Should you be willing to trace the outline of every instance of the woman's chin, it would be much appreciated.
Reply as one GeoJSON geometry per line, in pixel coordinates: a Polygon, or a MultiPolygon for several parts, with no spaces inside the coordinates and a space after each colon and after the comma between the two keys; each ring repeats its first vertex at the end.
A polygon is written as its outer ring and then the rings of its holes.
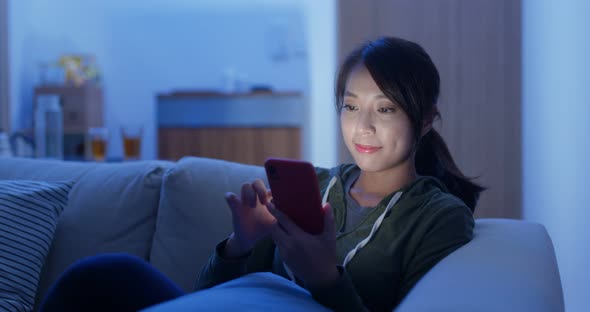
{"type": "Polygon", "coordinates": [[[354,157],[356,165],[362,170],[368,172],[375,172],[383,170],[383,165],[379,161],[374,158],[366,157],[366,155],[362,155],[361,157],[354,157]]]}

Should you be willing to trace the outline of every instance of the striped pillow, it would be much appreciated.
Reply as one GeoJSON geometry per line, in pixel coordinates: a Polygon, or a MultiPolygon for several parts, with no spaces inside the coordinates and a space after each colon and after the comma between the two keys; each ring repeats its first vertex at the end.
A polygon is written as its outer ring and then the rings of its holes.
{"type": "Polygon", "coordinates": [[[19,181],[0,180],[0,310],[15,311],[32,311],[41,270],[50,248],[58,219],[68,200],[68,195],[73,183],[57,182],[19,181]]]}

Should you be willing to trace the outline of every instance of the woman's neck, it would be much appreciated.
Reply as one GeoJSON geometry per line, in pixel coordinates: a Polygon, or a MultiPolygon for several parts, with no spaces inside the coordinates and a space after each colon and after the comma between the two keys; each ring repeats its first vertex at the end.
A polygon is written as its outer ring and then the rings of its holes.
{"type": "Polygon", "coordinates": [[[381,199],[411,182],[417,179],[418,176],[414,167],[415,166],[405,166],[388,169],[390,170],[375,172],[369,172],[361,170],[360,175],[351,188],[351,193],[355,193],[364,197],[366,196],[381,199]]]}

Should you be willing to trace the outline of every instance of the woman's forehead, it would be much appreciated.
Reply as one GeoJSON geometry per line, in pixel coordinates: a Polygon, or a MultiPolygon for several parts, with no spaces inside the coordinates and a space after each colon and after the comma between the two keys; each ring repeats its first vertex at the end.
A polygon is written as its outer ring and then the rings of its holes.
{"type": "Polygon", "coordinates": [[[377,97],[381,97],[386,98],[382,91],[378,86],[371,75],[367,68],[363,65],[356,65],[351,71],[346,82],[344,93],[344,96],[355,97],[366,96],[377,97]]]}

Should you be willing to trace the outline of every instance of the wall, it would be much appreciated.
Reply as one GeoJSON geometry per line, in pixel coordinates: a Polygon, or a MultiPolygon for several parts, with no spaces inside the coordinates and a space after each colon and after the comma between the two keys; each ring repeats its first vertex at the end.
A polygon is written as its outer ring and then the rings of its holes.
{"type": "Polygon", "coordinates": [[[590,173],[590,148],[588,137],[590,130],[588,119],[590,115],[590,104],[588,95],[590,62],[590,19],[590,2],[583,0],[573,0],[557,2],[548,0],[523,0],[523,191],[524,219],[545,224],[554,244],[563,285],[566,311],[587,311],[590,304],[590,272],[587,268],[590,263],[590,228],[588,224],[590,217],[590,194],[587,181],[590,173]]]}
{"type": "Polygon", "coordinates": [[[8,24],[7,20],[8,12],[8,0],[0,0],[0,129],[6,131],[10,130],[9,92],[9,72],[8,65],[9,67],[8,56],[8,24]]]}
{"type": "MultiPolygon", "coordinates": [[[[13,129],[26,128],[31,126],[31,113],[32,90],[38,81],[37,63],[56,60],[62,52],[94,53],[104,73],[105,99],[105,115],[108,127],[114,135],[109,155],[121,156],[119,126],[129,121],[144,122],[146,143],[143,147],[143,158],[150,159],[156,156],[154,119],[155,94],[173,89],[218,88],[223,85],[223,72],[229,68],[245,75],[247,82],[257,84],[271,84],[278,90],[308,90],[309,74],[307,48],[307,6],[319,6],[311,1],[281,1],[261,0],[253,1],[223,0],[191,1],[183,0],[165,1],[93,1],[55,0],[13,1],[10,7],[10,37],[12,108],[13,129]]],[[[307,158],[312,156],[307,150],[307,158]]]]}
{"type": "Polygon", "coordinates": [[[306,157],[316,165],[324,167],[333,167],[338,163],[337,146],[340,135],[337,116],[334,106],[334,82],[337,69],[337,36],[338,32],[337,19],[337,0],[305,0],[301,2],[305,7],[309,61],[308,65],[309,79],[309,113],[308,125],[304,130],[305,141],[310,143],[303,148],[307,151],[306,157]]]}
{"type": "MultiPolygon", "coordinates": [[[[361,42],[381,36],[396,36],[417,42],[426,50],[437,67],[441,78],[441,90],[438,105],[443,121],[435,123],[435,127],[443,136],[456,163],[466,176],[477,177],[476,181],[486,187],[477,204],[475,217],[490,217],[521,218],[521,152],[520,39],[520,1],[508,0],[483,1],[383,0],[366,0],[363,7],[355,0],[340,0],[339,52],[340,60],[361,42]]],[[[341,159],[349,158],[345,145],[341,145],[341,159]]]]}

